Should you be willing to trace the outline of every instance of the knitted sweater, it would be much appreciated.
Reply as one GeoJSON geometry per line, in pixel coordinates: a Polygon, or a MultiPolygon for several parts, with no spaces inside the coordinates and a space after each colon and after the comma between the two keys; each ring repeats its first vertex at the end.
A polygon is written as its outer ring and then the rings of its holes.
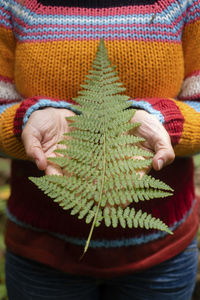
{"type": "Polygon", "coordinates": [[[166,260],[177,254],[185,248],[195,236],[198,225],[197,202],[194,195],[193,178],[193,165],[191,156],[200,150],[200,0],[50,0],[0,0],[0,148],[1,154],[12,158],[11,193],[7,208],[8,220],[6,235],[6,244],[11,251],[64,271],[77,274],[88,274],[99,277],[112,276],[148,268],[166,260]],[[43,175],[26,156],[20,137],[22,131],[29,117],[34,111],[44,107],[66,108],[71,109],[70,104],[84,81],[96,52],[99,39],[104,37],[110,59],[117,67],[118,74],[126,89],[126,94],[131,97],[130,106],[146,110],[157,117],[169,133],[177,156],[174,163],[158,172],[152,171],[152,175],[168,183],[175,191],[173,196],[165,199],[155,199],[136,204],[137,209],[141,208],[162,220],[175,232],[173,236],[159,231],[139,229],[107,228],[103,225],[95,229],[88,252],[80,262],[80,257],[89,232],[89,226],[82,220],[78,220],[45,196],[28,180],[28,176],[38,176],[43,175]]]}

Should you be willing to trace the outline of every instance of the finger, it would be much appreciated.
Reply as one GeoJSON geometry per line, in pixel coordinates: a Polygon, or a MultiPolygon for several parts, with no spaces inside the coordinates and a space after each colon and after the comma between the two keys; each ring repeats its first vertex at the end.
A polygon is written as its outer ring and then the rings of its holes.
{"type": "Polygon", "coordinates": [[[38,138],[32,135],[31,132],[27,131],[25,131],[22,136],[22,138],[26,153],[29,158],[36,163],[37,167],[41,170],[45,170],[47,166],[47,162],[40,142],[38,138]]]}
{"type": "Polygon", "coordinates": [[[43,170],[45,170],[47,166],[47,163],[46,156],[45,156],[43,151],[41,145],[38,145],[38,147],[33,146],[33,159],[35,162],[38,168],[38,169],[43,170]]]}
{"type": "Polygon", "coordinates": [[[158,171],[162,169],[164,166],[168,165],[173,162],[173,161],[175,157],[174,151],[171,145],[170,144],[164,147],[158,148],[152,162],[153,168],[158,171]]]}
{"type": "Polygon", "coordinates": [[[58,175],[62,176],[63,174],[62,169],[57,165],[51,164],[53,163],[48,163],[46,168],[45,170],[45,174],[48,175],[58,175]]]}
{"type": "MultiPolygon", "coordinates": [[[[151,170],[152,166],[151,165],[149,166],[144,167],[141,169],[136,169],[137,176],[138,175],[140,175],[140,179],[141,178],[151,170]]],[[[145,160],[145,157],[141,156],[135,156],[131,158],[134,160],[145,160]]]]}

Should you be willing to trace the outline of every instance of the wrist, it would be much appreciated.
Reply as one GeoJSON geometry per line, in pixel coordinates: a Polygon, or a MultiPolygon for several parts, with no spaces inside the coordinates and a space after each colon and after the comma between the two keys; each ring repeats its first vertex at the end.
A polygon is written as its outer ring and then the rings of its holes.
{"type": "Polygon", "coordinates": [[[64,109],[64,110],[77,112],[74,108],[71,103],[64,101],[48,98],[34,97],[32,98],[26,99],[22,101],[18,109],[17,109],[14,121],[15,132],[14,132],[16,136],[20,137],[23,129],[31,115],[36,111],[43,109],[51,108],[58,109],[64,109]]]}

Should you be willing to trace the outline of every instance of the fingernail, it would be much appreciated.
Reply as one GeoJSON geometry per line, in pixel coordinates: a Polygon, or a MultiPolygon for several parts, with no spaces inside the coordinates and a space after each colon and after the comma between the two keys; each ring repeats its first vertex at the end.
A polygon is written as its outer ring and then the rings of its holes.
{"type": "Polygon", "coordinates": [[[161,170],[163,166],[163,160],[162,159],[158,159],[158,169],[161,170]]]}
{"type": "Polygon", "coordinates": [[[38,168],[39,162],[39,160],[37,159],[36,158],[35,162],[38,168]]]}

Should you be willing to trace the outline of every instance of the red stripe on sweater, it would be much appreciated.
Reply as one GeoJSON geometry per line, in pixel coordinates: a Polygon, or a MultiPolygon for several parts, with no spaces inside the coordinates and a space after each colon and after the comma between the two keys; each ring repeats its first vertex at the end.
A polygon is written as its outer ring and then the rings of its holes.
{"type": "Polygon", "coordinates": [[[140,100],[144,101],[148,103],[152,106],[152,108],[158,111],[163,115],[164,119],[164,126],[168,132],[170,136],[172,144],[174,145],[178,144],[180,139],[182,135],[183,129],[184,117],[181,113],[180,109],[179,108],[173,100],[166,98],[147,98],[143,99],[133,99],[139,102],[140,100]]]}
{"type": "Polygon", "coordinates": [[[2,81],[8,83],[6,82],[13,83],[14,81],[14,80],[8,77],[7,77],[0,75],[0,81],[2,81]]]}
{"type": "Polygon", "coordinates": [[[185,77],[184,79],[186,79],[193,76],[197,76],[200,75],[200,70],[195,70],[197,71],[192,72],[185,77]]]}

